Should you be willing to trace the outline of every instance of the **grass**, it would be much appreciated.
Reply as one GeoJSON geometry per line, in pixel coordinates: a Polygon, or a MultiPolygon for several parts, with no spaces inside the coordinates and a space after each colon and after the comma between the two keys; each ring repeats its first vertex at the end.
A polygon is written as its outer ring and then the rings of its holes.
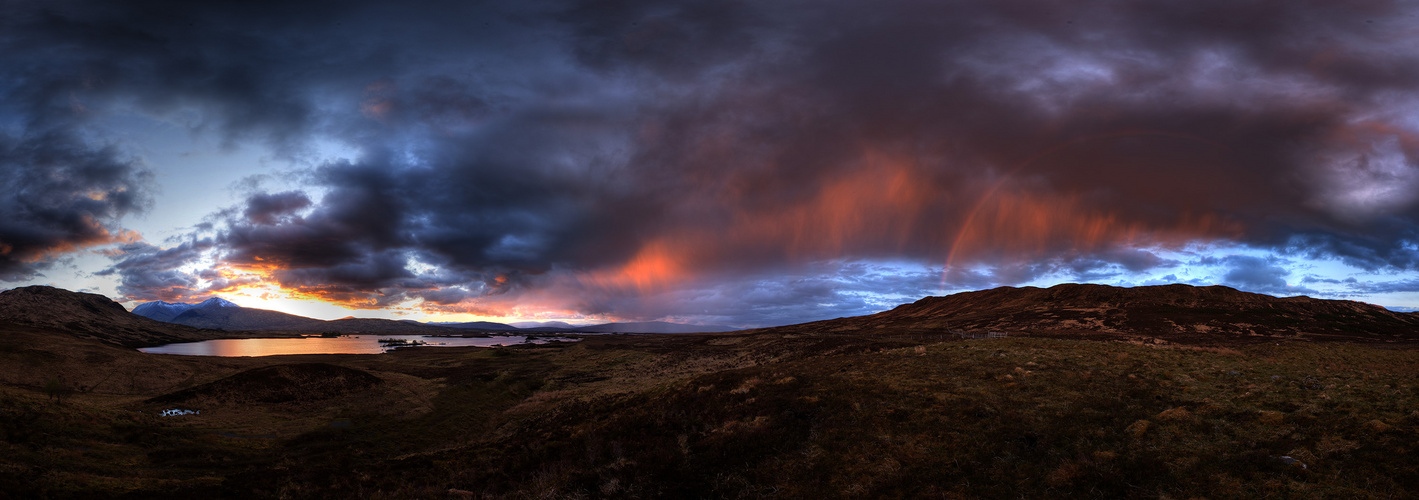
{"type": "MultiPolygon", "coordinates": [[[[1419,496],[1419,399],[1419,352],[1382,345],[1294,342],[1202,346],[1160,345],[1050,338],[949,340],[843,334],[785,335],[770,332],[745,335],[597,336],[575,345],[500,348],[427,348],[364,356],[302,356],[239,361],[151,356],[155,363],[217,363],[212,376],[127,395],[73,394],[61,403],[48,398],[40,385],[8,384],[0,396],[0,497],[206,496],[211,497],[445,498],[866,497],[1018,498],[1083,497],[1154,498],[1386,498],[1419,496]],[[303,362],[327,363],[369,372],[385,381],[371,388],[315,401],[210,406],[199,416],[156,418],[139,400],[218,380],[243,368],[303,362]]],[[[40,369],[65,360],[36,356],[40,369]]],[[[112,363],[138,363],[115,353],[112,363]]]]}

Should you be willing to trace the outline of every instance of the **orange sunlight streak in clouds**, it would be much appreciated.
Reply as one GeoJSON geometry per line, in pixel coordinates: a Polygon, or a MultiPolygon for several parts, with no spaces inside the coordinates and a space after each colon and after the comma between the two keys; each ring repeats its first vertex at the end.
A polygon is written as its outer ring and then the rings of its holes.
{"type": "MultiPolygon", "coordinates": [[[[826,183],[811,197],[795,205],[754,210],[736,209],[732,215],[732,224],[723,232],[708,231],[682,240],[693,241],[712,252],[700,251],[708,257],[732,255],[736,250],[767,246],[791,260],[836,258],[856,250],[896,253],[914,240],[929,239],[936,230],[929,217],[939,193],[911,162],[889,160],[876,154],[869,154],[864,168],[852,170],[826,183]]],[[[751,206],[739,192],[732,192],[724,204],[731,207],[751,206]]]]}
{"type": "Polygon", "coordinates": [[[987,254],[1008,255],[1022,260],[1059,252],[1087,252],[1116,245],[1177,247],[1200,238],[1228,238],[1240,236],[1243,229],[1239,223],[1225,221],[1210,215],[1194,216],[1182,213],[1171,226],[1148,226],[1144,222],[1124,220],[1115,212],[1090,210],[1074,196],[1045,196],[1022,193],[995,192],[964,220],[947,256],[946,266],[948,270],[955,261],[981,257],[987,254]]]}
{"type": "MultiPolygon", "coordinates": [[[[747,179],[732,179],[687,201],[691,209],[671,215],[671,228],[646,240],[624,262],[600,268],[571,272],[546,282],[546,290],[524,289],[508,295],[471,296],[455,303],[424,303],[412,307],[430,314],[463,314],[504,317],[537,308],[571,313],[584,298],[602,292],[615,296],[648,296],[689,285],[698,279],[726,270],[754,268],[749,262],[798,264],[844,257],[946,259],[943,275],[959,262],[980,260],[1015,261],[1046,256],[1085,253],[1115,246],[1178,247],[1201,238],[1231,238],[1242,234],[1241,224],[1209,215],[1176,214],[1154,222],[1092,204],[1078,194],[1044,194],[1014,185],[1009,174],[988,185],[980,197],[967,186],[943,186],[942,178],[915,161],[870,151],[851,169],[840,171],[793,201],[779,201],[747,179]]],[[[285,284],[280,263],[254,258],[248,263],[230,264],[222,272],[223,292],[258,297],[317,301],[350,309],[389,309],[389,300],[378,291],[347,286],[285,284]]]]}
{"type": "Polygon", "coordinates": [[[868,167],[851,171],[824,185],[813,195],[794,205],[747,210],[742,207],[755,205],[745,201],[745,193],[728,188],[718,202],[706,205],[731,209],[726,227],[687,223],[646,243],[624,264],[613,268],[582,273],[577,279],[583,284],[611,291],[632,291],[644,294],[660,291],[683,283],[708,270],[729,265],[740,259],[764,258],[800,261],[840,257],[863,247],[886,254],[899,250],[921,235],[923,210],[932,205],[934,193],[929,183],[921,182],[921,174],[905,162],[893,162],[880,158],[869,158],[868,167]]]}
{"type": "Polygon", "coordinates": [[[417,311],[409,307],[396,304],[379,304],[367,293],[345,290],[335,293],[320,287],[294,287],[282,285],[275,275],[280,271],[277,267],[264,263],[260,265],[225,265],[215,268],[216,278],[209,281],[204,294],[220,296],[243,307],[266,309],[320,319],[333,319],[352,315],[350,310],[383,310],[399,314],[417,311]]]}
{"type": "Polygon", "coordinates": [[[313,292],[302,288],[282,286],[274,275],[281,269],[273,264],[266,263],[257,256],[256,260],[263,262],[259,264],[229,264],[216,269],[220,282],[220,286],[215,286],[208,291],[214,294],[229,294],[257,300],[269,300],[280,299],[316,301],[348,308],[360,308],[353,306],[359,302],[348,304],[343,301],[335,300],[317,291],[313,292]]]}
{"type": "MultiPolygon", "coordinates": [[[[914,161],[894,159],[879,153],[868,153],[860,167],[843,173],[821,185],[814,193],[786,206],[751,203],[745,190],[729,188],[721,191],[716,203],[706,205],[730,210],[729,217],[689,217],[694,220],[728,220],[724,225],[685,223],[647,243],[622,266],[582,274],[580,282],[604,289],[650,293],[676,286],[700,274],[729,266],[745,259],[780,260],[790,263],[839,258],[847,255],[866,256],[936,255],[945,258],[946,269],[962,261],[988,258],[1015,261],[1050,255],[1070,255],[1120,246],[1177,248],[1199,239],[1224,239],[1242,236],[1243,225],[1208,214],[1175,214],[1159,222],[1089,204],[1078,194],[1041,194],[1014,189],[1009,175],[994,183],[981,197],[963,204],[966,188],[947,189],[914,161]]],[[[1143,132],[1100,136],[1151,135],[1143,132]]],[[[729,182],[729,186],[753,184],[729,182]]]]}
{"type": "Polygon", "coordinates": [[[641,293],[653,292],[688,278],[690,273],[684,268],[680,259],[691,254],[688,248],[675,248],[670,242],[655,240],[642,247],[627,263],[615,269],[590,272],[577,278],[584,284],[612,290],[626,290],[633,289],[641,293]]]}
{"type": "MultiPolygon", "coordinates": [[[[72,253],[84,248],[91,248],[97,246],[121,243],[132,243],[144,240],[142,234],[132,230],[123,230],[116,233],[111,232],[90,215],[84,214],[81,219],[81,225],[88,229],[84,232],[90,236],[73,241],[64,241],[49,247],[30,251],[27,255],[21,255],[20,261],[33,263],[52,259],[60,255],[72,253]]],[[[13,252],[13,247],[0,243],[0,255],[5,255],[13,252]]]]}
{"type": "Polygon", "coordinates": [[[1070,250],[1076,251],[1097,249],[1110,244],[1138,244],[1177,247],[1199,238],[1235,238],[1243,234],[1244,228],[1240,223],[1222,220],[1209,214],[1198,216],[1182,213],[1174,226],[1150,229],[1139,223],[1121,223],[1116,214],[1084,211],[1076,197],[1055,197],[1049,200],[1033,199],[1027,194],[1001,192],[1015,175],[1035,163],[1070,148],[1097,141],[1134,136],[1151,136],[1199,142],[1230,154],[1231,148],[1219,142],[1197,135],[1151,130],[1123,130],[1088,136],[1056,144],[1032,155],[1017,164],[990,187],[966,213],[950,243],[942,271],[942,289],[946,286],[947,275],[959,259],[979,256],[986,252],[1019,252],[1033,245],[1033,252],[1016,256],[1020,260],[1043,255],[1049,236],[1061,237],[1071,242],[1070,250]],[[989,218],[987,228],[977,221],[983,215],[989,218]]]}

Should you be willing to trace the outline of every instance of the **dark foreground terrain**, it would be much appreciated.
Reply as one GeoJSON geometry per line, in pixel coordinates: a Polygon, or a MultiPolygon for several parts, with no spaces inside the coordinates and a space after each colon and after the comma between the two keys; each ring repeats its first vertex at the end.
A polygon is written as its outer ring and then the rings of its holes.
{"type": "MultiPolygon", "coordinates": [[[[1279,329],[1253,318],[1233,333],[1203,305],[1177,305],[1192,314],[1184,324],[1135,331],[1107,326],[1109,316],[1149,322],[1135,307],[1100,305],[1099,324],[1070,311],[1065,325],[1040,323],[1046,309],[1028,308],[1033,329],[997,331],[1006,338],[982,338],[967,326],[1001,327],[1010,321],[969,316],[963,327],[908,306],[903,312],[945,322],[933,329],[880,316],[727,334],[587,336],[583,342],[500,348],[412,348],[387,354],[217,358],[152,355],[38,326],[0,326],[0,497],[418,498],[889,497],[912,498],[1407,498],[1419,496],[1419,359],[1405,315],[1392,317],[1354,306],[1376,327],[1358,326],[1348,337],[1339,318],[1306,336],[1304,309],[1245,314],[1247,318],[1284,316],[1279,329]],[[166,409],[200,410],[196,415],[159,416],[166,409]]],[[[1322,310],[1333,319],[1351,312],[1322,310]]]]}

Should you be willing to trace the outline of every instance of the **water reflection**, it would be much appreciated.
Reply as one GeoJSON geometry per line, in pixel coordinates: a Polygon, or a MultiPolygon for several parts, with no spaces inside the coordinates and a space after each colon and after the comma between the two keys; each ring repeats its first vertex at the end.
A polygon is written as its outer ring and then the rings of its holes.
{"type": "Polygon", "coordinates": [[[522,336],[500,336],[485,338],[435,337],[416,335],[354,335],[334,338],[313,337],[291,338],[219,339],[196,342],[177,343],[138,349],[147,353],[235,357],[304,354],[378,354],[401,346],[379,342],[383,339],[404,340],[406,346],[418,342],[426,343],[414,348],[475,346],[486,347],[524,343],[544,343],[550,340],[576,340],[566,339],[529,338],[522,336]]]}

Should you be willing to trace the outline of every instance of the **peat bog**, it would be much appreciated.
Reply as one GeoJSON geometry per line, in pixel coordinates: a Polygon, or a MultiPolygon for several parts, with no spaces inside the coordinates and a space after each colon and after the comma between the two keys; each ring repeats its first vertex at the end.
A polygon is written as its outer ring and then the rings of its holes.
{"type": "Polygon", "coordinates": [[[855,323],[825,323],[721,334],[587,336],[582,342],[485,348],[401,349],[380,355],[314,355],[225,358],[147,354],[49,330],[7,325],[0,350],[0,496],[19,498],[169,497],[410,498],[902,497],[987,498],[1107,497],[1112,498],[1393,498],[1419,495],[1419,402],[1415,395],[1419,358],[1406,336],[1371,335],[1346,341],[1293,335],[1203,336],[1130,335],[1126,332],[1008,331],[1004,338],[981,338],[895,327],[838,329],[855,323]],[[196,414],[161,416],[172,408],[198,410],[196,414]]]}

